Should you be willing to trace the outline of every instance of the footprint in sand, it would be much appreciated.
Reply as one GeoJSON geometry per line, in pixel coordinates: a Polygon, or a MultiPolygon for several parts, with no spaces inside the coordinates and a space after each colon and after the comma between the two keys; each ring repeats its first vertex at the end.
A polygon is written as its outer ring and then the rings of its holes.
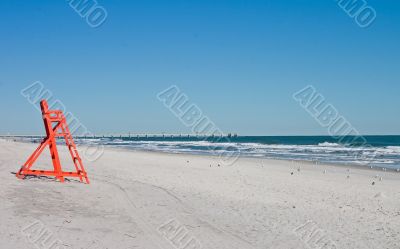
{"type": "Polygon", "coordinates": [[[385,198],[386,198],[386,195],[382,192],[377,193],[374,197],[375,198],[382,198],[380,199],[385,198]]]}

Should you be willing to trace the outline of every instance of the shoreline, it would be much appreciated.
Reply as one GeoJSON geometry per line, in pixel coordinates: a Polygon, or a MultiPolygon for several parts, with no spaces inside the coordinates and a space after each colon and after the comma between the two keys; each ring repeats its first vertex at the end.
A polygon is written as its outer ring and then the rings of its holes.
{"type": "MultiPolygon", "coordinates": [[[[277,162],[281,161],[289,163],[296,163],[314,165],[329,167],[347,168],[381,172],[387,172],[400,173],[400,167],[398,168],[374,166],[361,165],[355,164],[336,163],[322,162],[316,160],[294,159],[293,160],[281,158],[276,158],[258,157],[245,155],[243,156],[239,156],[239,159],[259,160],[263,161],[264,160],[277,161],[277,162]]],[[[106,149],[111,149],[128,151],[135,152],[152,153],[159,154],[182,155],[192,156],[209,157],[215,159],[219,157],[206,152],[205,153],[185,152],[173,152],[152,150],[140,149],[135,149],[127,147],[120,146],[114,145],[108,145],[103,147],[106,149]]],[[[18,143],[39,144],[29,141],[19,141],[12,138],[12,142],[18,143]]],[[[90,146],[82,144],[77,144],[79,151],[79,147],[83,147],[86,148],[90,146]]],[[[7,140],[3,138],[0,138],[0,140],[7,140]]],[[[58,146],[66,146],[62,144],[58,146]]]]}

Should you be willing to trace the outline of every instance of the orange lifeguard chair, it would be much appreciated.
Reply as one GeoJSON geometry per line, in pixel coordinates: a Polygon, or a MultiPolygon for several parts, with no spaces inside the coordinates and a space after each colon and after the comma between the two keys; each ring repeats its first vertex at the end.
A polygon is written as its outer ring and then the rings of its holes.
{"type": "Polygon", "coordinates": [[[22,179],[28,176],[53,176],[61,182],[64,182],[65,177],[79,177],[82,183],[84,179],[87,184],[89,184],[89,180],[74,142],[66,121],[66,119],[62,111],[58,110],[49,110],[48,105],[46,100],[42,100],[40,103],[45,128],[47,136],[44,139],[39,146],[29,158],[16,175],[18,178],[22,179]],[[68,148],[74,164],[76,172],[64,172],[62,169],[57,148],[56,141],[57,137],[63,137],[68,148]],[[44,149],[47,145],[49,146],[52,162],[54,167],[54,171],[44,170],[31,170],[31,168],[44,149]]]}

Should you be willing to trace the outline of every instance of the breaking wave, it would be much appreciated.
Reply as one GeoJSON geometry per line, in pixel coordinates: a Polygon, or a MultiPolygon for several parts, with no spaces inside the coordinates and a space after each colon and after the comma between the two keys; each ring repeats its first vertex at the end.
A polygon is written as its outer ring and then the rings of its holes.
{"type": "Polygon", "coordinates": [[[366,146],[362,146],[354,147],[337,143],[327,142],[322,142],[315,144],[269,144],[254,142],[224,142],[200,141],[164,141],[160,140],[154,141],[140,141],[125,139],[89,139],[91,140],[80,139],[78,143],[102,144],[106,146],[121,147],[134,150],[151,151],[174,153],[209,154],[213,155],[224,152],[233,151],[237,151],[242,157],[253,157],[275,159],[295,160],[318,161],[324,163],[347,164],[372,166],[394,168],[400,168],[400,146],[384,146],[380,147],[366,146]]]}

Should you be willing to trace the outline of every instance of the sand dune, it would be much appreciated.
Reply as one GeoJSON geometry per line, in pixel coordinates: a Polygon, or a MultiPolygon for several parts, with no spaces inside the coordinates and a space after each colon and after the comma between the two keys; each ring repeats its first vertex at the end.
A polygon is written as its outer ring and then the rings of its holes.
{"type": "MultiPolygon", "coordinates": [[[[49,179],[39,178],[19,180],[13,175],[35,148],[35,144],[22,143],[0,140],[0,174],[1,178],[0,199],[0,248],[107,248],[179,249],[184,248],[226,249],[285,248],[400,248],[400,173],[380,171],[303,163],[242,158],[233,166],[218,166],[215,158],[203,156],[178,155],[131,151],[118,149],[106,149],[104,155],[97,162],[84,162],[92,184],[88,185],[73,181],[62,184],[49,179]]],[[[37,163],[45,167],[51,167],[49,162],[45,158],[37,163]]],[[[60,157],[68,157],[64,150],[60,157]]]]}

